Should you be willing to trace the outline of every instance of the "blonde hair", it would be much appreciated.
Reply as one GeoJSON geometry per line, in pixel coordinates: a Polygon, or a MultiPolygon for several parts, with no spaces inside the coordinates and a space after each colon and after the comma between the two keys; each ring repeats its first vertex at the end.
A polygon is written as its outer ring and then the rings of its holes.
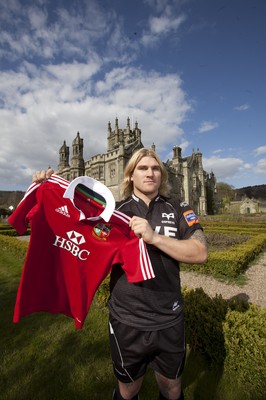
{"type": "Polygon", "coordinates": [[[168,181],[168,174],[166,169],[164,165],[157,154],[151,149],[145,148],[141,148],[134,153],[130,159],[124,171],[124,179],[122,183],[122,190],[125,198],[129,196],[133,193],[133,183],[131,179],[133,172],[137,165],[143,157],[152,157],[158,162],[161,172],[161,183],[159,189],[159,194],[163,196],[168,197],[169,195],[170,189],[168,181]]]}

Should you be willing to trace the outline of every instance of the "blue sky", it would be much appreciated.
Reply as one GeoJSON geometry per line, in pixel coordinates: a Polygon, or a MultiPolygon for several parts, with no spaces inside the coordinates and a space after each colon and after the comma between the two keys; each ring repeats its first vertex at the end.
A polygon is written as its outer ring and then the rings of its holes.
{"type": "Polygon", "coordinates": [[[266,1],[261,0],[36,0],[0,0],[0,105],[1,135],[0,158],[0,190],[25,190],[28,186],[33,172],[51,166],[56,170],[59,160],[58,152],[65,139],[70,148],[78,130],[84,141],[84,158],[107,151],[107,127],[109,120],[113,128],[117,116],[120,128],[125,128],[128,116],[132,127],[137,121],[142,133],[142,143],[149,148],[154,142],[163,162],[172,157],[172,148],[177,145],[182,147],[182,156],[187,156],[199,148],[203,155],[203,164],[206,171],[215,173],[218,182],[225,182],[237,188],[266,183],[266,23],[266,1]]]}

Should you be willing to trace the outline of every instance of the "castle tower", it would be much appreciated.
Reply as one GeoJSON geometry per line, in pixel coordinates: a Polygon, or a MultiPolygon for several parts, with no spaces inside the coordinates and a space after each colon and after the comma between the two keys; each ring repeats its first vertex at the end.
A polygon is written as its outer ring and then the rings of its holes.
{"type": "Polygon", "coordinates": [[[65,168],[69,168],[69,148],[66,144],[66,142],[65,140],[62,146],[59,151],[59,162],[58,167],[59,171],[63,170],[65,168]]]}
{"type": "Polygon", "coordinates": [[[181,147],[177,146],[174,146],[173,149],[173,154],[172,165],[174,169],[175,169],[177,174],[182,174],[182,151],[181,147]]]}
{"type": "Polygon", "coordinates": [[[202,154],[198,148],[197,150],[196,157],[198,168],[197,174],[199,182],[200,182],[200,191],[198,199],[199,205],[199,212],[202,216],[203,215],[207,214],[207,204],[206,197],[207,199],[206,191],[206,187],[205,176],[203,168],[202,159],[202,154]]]}
{"type": "Polygon", "coordinates": [[[141,143],[141,131],[138,127],[138,122],[136,120],[135,124],[135,127],[133,133],[134,141],[138,141],[136,142],[141,143]]]}
{"type": "Polygon", "coordinates": [[[141,142],[141,131],[138,127],[138,123],[136,121],[135,125],[135,129],[131,130],[130,123],[130,119],[128,116],[127,120],[127,124],[125,129],[120,129],[119,126],[118,122],[118,118],[115,119],[115,127],[113,131],[111,125],[110,121],[108,124],[107,137],[107,151],[109,152],[117,149],[122,146],[124,147],[126,145],[130,145],[134,143],[138,146],[143,147],[142,143],[141,142]]]}
{"type": "Polygon", "coordinates": [[[112,131],[111,124],[109,121],[108,126],[107,149],[108,152],[113,150],[117,148],[119,145],[119,139],[121,139],[121,133],[119,136],[119,132],[118,119],[116,116],[115,123],[115,127],[114,131],[112,131]]]}
{"type": "Polygon", "coordinates": [[[171,177],[172,192],[180,198],[185,200],[184,184],[183,165],[182,152],[182,148],[178,146],[174,146],[173,149],[173,155],[172,159],[170,163],[171,168],[168,172],[168,176],[171,177]],[[174,175],[173,177],[173,172],[171,171],[174,171],[174,175]]]}
{"type": "Polygon", "coordinates": [[[75,139],[73,140],[72,144],[72,148],[71,169],[71,174],[70,178],[71,180],[79,176],[85,175],[84,174],[84,168],[83,147],[83,140],[84,139],[80,138],[80,134],[78,131],[75,139]]]}

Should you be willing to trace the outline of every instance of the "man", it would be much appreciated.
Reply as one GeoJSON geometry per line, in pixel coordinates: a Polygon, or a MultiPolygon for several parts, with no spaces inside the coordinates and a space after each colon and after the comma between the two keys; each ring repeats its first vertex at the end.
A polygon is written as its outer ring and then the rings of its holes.
{"type": "MultiPolygon", "coordinates": [[[[125,169],[123,186],[126,199],[117,204],[117,209],[132,217],[130,224],[134,233],[145,240],[155,274],[155,278],[145,282],[134,284],[127,282],[124,271],[118,266],[112,270],[110,285],[111,294],[108,303],[110,313],[109,324],[110,345],[114,371],[119,383],[113,393],[113,400],[139,400],[139,393],[147,367],[150,366],[155,372],[156,379],[160,392],[159,399],[178,400],[184,399],[181,384],[181,375],[184,367],[185,357],[184,314],[179,275],[179,262],[190,263],[204,263],[207,259],[207,249],[205,237],[195,214],[188,204],[179,202],[168,197],[168,181],[167,172],[162,162],[153,150],[143,148],[134,153],[125,169]]],[[[49,176],[51,170],[38,172],[33,178],[34,182],[41,181],[49,176]]]]}

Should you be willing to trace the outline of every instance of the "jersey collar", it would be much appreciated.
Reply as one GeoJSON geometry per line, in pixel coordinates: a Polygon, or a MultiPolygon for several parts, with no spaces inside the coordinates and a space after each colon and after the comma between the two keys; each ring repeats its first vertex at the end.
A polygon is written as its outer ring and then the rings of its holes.
{"type": "MultiPolygon", "coordinates": [[[[63,196],[65,198],[69,198],[74,204],[74,195],[75,189],[78,184],[82,184],[86,186],[102,196],[103,196],[106,201],[106,205],[103,211],[99,216],[87,218],[88,219],[98,219],[102,218],[107,222],[109,221],[113,212],[115,208],[115,201],[112,193],[105,185],[98,181],[90,177],[86,176],[82,176],[76,178],[70,183],[63,196]]],[[[84,213],[80,210],[80,219],[86,219],[84,213]]]]}
{"type": "Polygon", "coordinates": [[[135,202],[139,203],[139,205],[145,209],[145,210],[150,209],[153,207],[154,203],[159,201],[160,200],[160,196],[159,194],[154,198],[150,201],[149,205],[148,205],[140,198],[133,193],[132,192],[132,197],[135,202]]]}
{"type": "MultiPolygon", "coordinates": [[[[132,198],[137,202],[142,202],[144,201],[133,193],[132,194],[132,198]]],[[[160,199],[160,195],[157,195],[156,197],[151,200],[151,202],[156,202],[160,199]]]]}

